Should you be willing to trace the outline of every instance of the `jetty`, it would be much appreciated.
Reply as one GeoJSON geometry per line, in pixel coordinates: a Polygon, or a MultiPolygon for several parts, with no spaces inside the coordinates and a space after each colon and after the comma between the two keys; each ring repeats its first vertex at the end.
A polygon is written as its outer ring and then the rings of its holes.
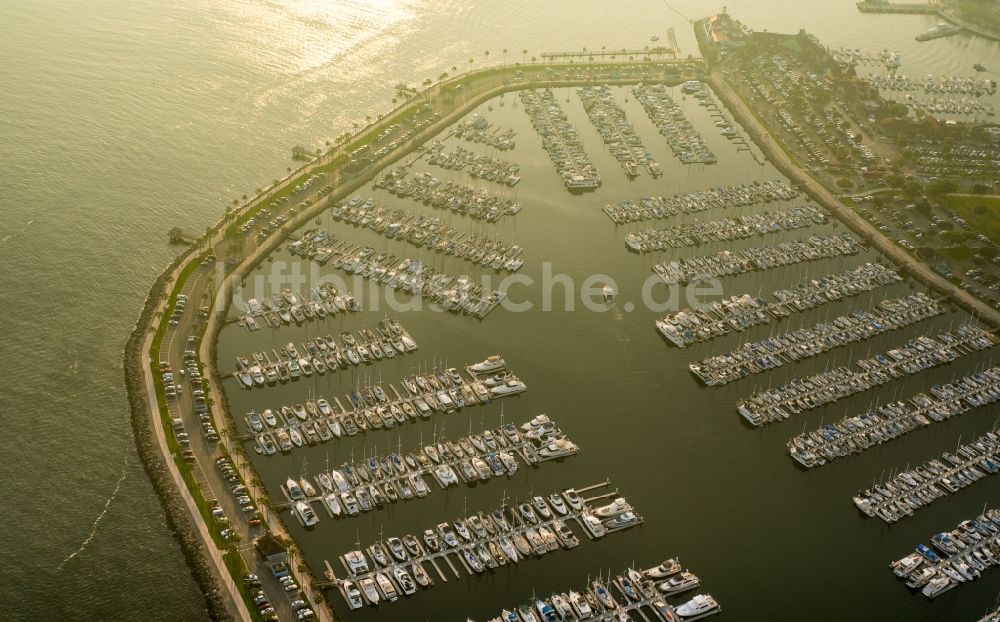
{"type": "Polygon", "coordinates": [[[436,372],[404,378],[402,392],[390,383],[384,387],[381,382],[368,386],[355,388],[341,400],[335,396],[333,403],[321,396],[299,403],[264,409],[260,414],[250,410],[244,418],[249,434],[244,440],[255,440],[255,451],[265,455],[286,453],[300,447],[376,430],[387,429],[409,422],[429,419],[435,413],[452,413],[467,407],[485,405],[527,390],[527,385],[510,372],[470,381],[460,377],[456,379],[447,373],[436,372]]]}
{"type": "MultiPolygon", "coordinates": [[[[650,119],[667,141],[668,146],[676,157],[684,164],[713,164],[717,162],[717,157],[710,149],[698,130],[690,123],[679,104],[672,98],[666,86],[661,84],[654,85],[637,85],[632,88],[632,93],[642,105],[650,119]]],[[[697,81],[685,82],[683,90],[705,102],[709,96],[709,87],[697,81]]]]}
{"type": "Polygon", "coordinates": [[[512,187],[518,184],[521,178],[518,174],[521,168],[517,164],[469,150],[460,145],[454,145],[450,152],[445,151],[445,144],[439,141],[435,141],[426,155],[427,163],[452,171],[465,171],[471,178],[484,180],[512,187]]]}
{"type": "Polygon", "coordinates": [[[509,196],[482,188],[459,184],[455,182],[442,182],[429,173],[425,172],[409,175],[410,167],[400,166],[390,170],[384,175],[374,181],[374,188],[382,188],[391,194],[472,218],[492,223],[498,221],[502,218],[515,215],[521,211],[521,204],[509,196]]]}
{"type": "Polygon", "coordinates": [[[351,609],[398,600],[399,595],[415,595],[418,586],[426,589],[434,584],[433,575],[443,582],[449,581],[448,570],[454,578],[479,575],[500,567],[517,564],[560,549],[571,550],[580,544],[580,537],[568,525],[573,524],[591,541],[643,524],[643,520],[615,490],[608,490],[609,482],[603,482],[585,488],[568,490],[534,498],[511,506],[503,504],[498,509],[473,513],[425,530],[419,538],[412,534],[380,540],[366,547],[343,554],[339,558],[347,577],[338,580],[327,562],[328,577],[338,589],[351,609]],[[432,568],[434,575],[428,574],[426,567],[432,568]]]}
{"type": "Polygon", "coordinates": [[[492,478],[512,475],[519,470],[518,457],[525,465],[530,466],[575,455],[579,450],[546,415],[540,415],[520,428],[508,423],[496,429],[450,441],[443,438],[409,452],[367,457],[359,464],[344,463],[341,468],[317,474],[314,482],[306,477],[291,478],[280,488],[286,502],[277,504],[276,509],[311,507],[313,503],[320,504],[331,518],[355,516],[395,502],[422,498],[433,492],[427,478],[443,490],[463,482],[469,485],[488,481],[492,478]]]}
{"type": "Polygon", "coordinates": [[[668,197],[653,196],[606,205],[602,210],[616,225],[668,218],[681,214],[689,214],[702,212],[714,209],[735,209],[779,201],[793,200],[799,195],[798,191],[784,180],[778,179],[765,182],[754,182],[730,186],[724,186],[699,192],[679,194],[668,197]]]}
{"type": "MultiPolygon", "coordinates": [[[[363,200],[358,196],[349,201],[332,209],[331,216],[334,220],[374,231],[388,239],[404,241],[418,248],[463,259],[490,269],[496,263],[495,270],[512,272],[518,270],[524,262],[519,260],[524,250],[520,246],[493,239],[482,233],[468,234],[436,217],[408,214],[402,209],[391,210],[388,206],[379,205],[372,199],[363,200]]],[[[318,255],[313,258],[322,264],[330,260],[336,251],[330,247],[328,255],[318,255]]]]}
{"type": "Polygon", "coordinates": [[[939,5],[935,2],[905,3],[891,2],[888,0],[866,0],[857,3],[856,5],[859,11],[866,13],[912,14],[925,14],[936,15],[939,11],[939,5]]]}
{"type": "Polygon", "coordinates": [[[324,338],[308,339],[297,346],[292,341],[279,349],[236,355],[237,370],[228,375],[235,379],[239,387],[245,389],[272,387],[280,383],[328,373],[413,353],[418,349],[417,343],[396,319],[380,320],[376,329],[361,329],[357,337],[349,331],[342,331],[339,336],[340,344],[330,335],[324,338]]]}
{"type": "Polygon", "coordinates": [[[609,151],[621,165],[629,178],[637,178],[641,165],[653,178],[662,175],[662,170],[649,151],[644,147],[641,139],[632,125],[627,119],[624,111],[615,100],[613,93],[607,85],[580,87],[576,92],[591,122],[597,130],[609,151]]]}
{"type": "Polygon", "coordinates": [[[690,364],[690,372],[708,386],[721,386],[748,376],[780,367],[784,364],[813,357],[838,347],[866,340],[876,335],[911,325],[944,312],[941,302],[921,293],[905,297],[883,300],[869,310],[859,310],[826,322],[820,322],[811,328],[801,328],[759,341],[746,343],[727,354],[713,356],[690,364]]]}
{"type": "Polygon", "coordinates": [[[810,280],[789,288],[776,291],[772,294],[774,301],[768,301],[748,293],[731,296],[698,309],[686,309],[657,320],[654,325],[669,343],[682,348],[700,342],[705,342],[738,331],[777,320],[839,300],[900,282],[902,278],[897,271],[881,264],[867,263],[856,268],[810,280]]]}
{"type": "Polygon", "coordinates": [[[772,246],[756,247],[735,251],[726,250],[707,256],[683,258],[653,265],[652,269],[667,285],[684,284],[725,276],[729,276],[840,256],[857,254],[861,248],[848,232],[838,235],[812,236],[806,241],[791,241],[772,246]]]}
{"type": "Polygon", "coordinates": [[[599,172],[579,142],[577,131],[566,115],[551,89],[537,90],[519,90],[518,95],[524,111],[528,114],[535,130],[542,138],[542,146],[554,164],[565,187],[571,191],[577,191],[597,188],[602,184],[599,172]]]}
{"type": "Polygon", "coordinates": [[[905,401],[891,402],[857,416],[846,417],[834,423],[821,425],[818,429],[800,434],[789,440],[787,444],[790,456],[806,469],[821,466],[839,458],[861,453],[872,447],[886,443],[915,430],[1000,401],[1000,366],[963,377],[952,383],[932,387],[929,395],[922,392],[905,401]]]}
{"type": "Polygon", "coordinates": [[[816,225],[826,224],[828,220],[824,212],[815,206],[801,206],[783,210],[765,211],[760,213],[709,221],[698,220],[665,228],[645,229],[625,235],[626,246],[632,251],[642,254],[686,247],[695,247],[714,242],[731,241],[801,229],[816,225]]]}
{"type": "Polygon", "coordinates": [[[991,348],[997,344],[998,338],[993,334],[973,325],[966,325],[956,329],[943,332],[935,338],[923,335],[909,340],[903,346],[857,361],[857,370],[840,367],[802,378],[797,378],[782,386],[757,393],[737,404],[737,411],[750,423],[756,427],[784,420],[793,415],[817,408],[872,389],[904,376],[915,374],[930,368],[950,363],[963,356],[991,348]]]}
{"type": "Polygon", "coordinates": [[[856,507],[868,517],[877,517],[890,524],[909,516],[919,509],[1000,471],[1000,460],[996,457],[1000,449],[1000,436],[992,431],[970,443],[958,445],[954,453],[946,451],[939,456],[915,468],[905,470],[891,477],[889,481],[876,484],[858,494],[853,500],[856,507]]]}
{"type": "Polygon", "coordinates": [[[981,577],[982,573],[994,566],[1000,565],[1000,510],[993,508],[988,510],[984,508],[984,512],[974,519],[963,520],[954,530],[937,533],[931,537],[932,547],[920,543],[914,552],[891,563],[890,567],[896,576],[905,581],[908,588],[920,590],[925,597],[932,599],[963,583],[971,582],[981,577]]]}
{"type": "Polygon", "coordinates": [[[641,571],[631,568],[615,576],[598,573],[598,577],[580,590],[553,594],[548,597],[532,597],[532,601],[503,612],[487,622],[511,622],[517,614],[524,620],[526,613],[533,613],[539,616],[526,618],[542,621],[557,620],[633,620],[629,613],[637,614],[644,621],[676,622],[680,620],[698,620],[721,612],[721,606],[709,595],[698,595],[679,606],[667,604],[666,599],[699,588],[701,580],[689,570],[683,570],[677,559],[669,559],[656,566],[641,571]]]}

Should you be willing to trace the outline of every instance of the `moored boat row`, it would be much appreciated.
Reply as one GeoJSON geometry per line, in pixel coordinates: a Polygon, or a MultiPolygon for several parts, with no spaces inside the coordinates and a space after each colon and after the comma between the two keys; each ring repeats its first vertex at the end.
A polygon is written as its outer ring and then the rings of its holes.
{"type": "MultiPolygon", "coordinates": [[[[713,164],[717,162],[717,158],[698,131],[686,117],[681,107],[674,101],[665,85],[637,85],[632,88],[632,93],[642,105],[650,119],[664,137],[673,154],[684,164],[713,164]]],[[[684,91],[699,99],[705,99],[709,97],[707,86],[697,82],[685,83],[684,91]]]]}
{"type": "Polygon", "coordinates": [[[284,347],[270,352],[261,351],[236,357],[237,370],[232,374],[241,388],[248,389],[275,385],[315,374],[322,375],[355,366],[393,358],[414,352],[418,349],[416,342],[396,319],[379,320],[375,330],[362,328],[357,338],[349,331],[340,332],[339,342],[331,335],[309,339],[299,345],[289,342],[284,347]]]}
{"type": "Polygon", "coordinates": [[[628,200],[617,204],[608,204],[602,209],[615,224],[624,224],[659,219],[665,219],[680,214],[698,213],[714,209],[724,209],[728,210],[779,201],[787,201],[795,199],[799,193],[782,178],[765,182],[753,182],[731,186],[727,186],[696,192],[672,195],[668,197],[654,196],[642,198],[637,201],[628,200]]]}
{"type": "Polygon", "coordinates": [[[929,368],[949,363],[963,356],[993,347],[998,341],[994,335],[976,326],[966,325],[954,330],[942,332],[935,338],[920,336],[910,340],[903,346],[857,361],[858,370],[842,367],[824,371],[808,377],[797,378],[782,386],[754,394],[737,405],[738,412],[752,424],[758,426],[783,420],[789,417],[883,385],[905,375],[918,373],[929,368]]]}
{"type": "Polygon", "coordinates": [[[700,585],[700,579],[689,571],[682,571],[677,559],[669,559],[657,566],[642,571],[631,568],[616,576],[599,576],[582,590],[552,594],[548,597],[533,597],[533,602],[502,611],[499,616],[489,619],[488,622],[551,622],[592,620],[596,622],[627,622],[632,620],[628,612],[637,612],[643,620],[650,621],[643,609],[648,609],[655,620],[666,622],[691,621],[701,619],[721,612],[721,607],[710,594],[700,594],[677,605],[668,604],[666,599],[694,589],[700,585]]]}
{"type": "Polygon", "coordinates": [[[791,241],[772,246],[756,247],[735,251],[726,250],[707,256],[679,259],[653,265],[653,270],[667,285],[684,284],[717,277],[730,276],[845,255],[853,255],[859,252],[859,245],[849,233],[843,233],[838,235],[812,236],[806,241],[791,241]]]}
{"type": "Polygon", "coordinates": [[[787,317],[792,314],[898,282],[901,278],[897,272],[880,264],[867,263],[857,268],[811,280],[792,288],[776,291],[772,295],[777,301],[771,302],[750,294],[734,296],[713,302],[698,310],[686,309],[657,320],[655,324],[659,332],[671,343],[679,347],[685,347],[697,342],[703,342],[754,326],[767,324],[774,320],[787,317]]]}
{"type": "Polygon", "coordinates": [[[369,457],[356,464],[344,463],[340,468],[318,472],[314,482],[305,477],[288,479],[281,489],[291,507],[303,500],[308,505],[319,503],[330,516],[353,516],[380,508],[387,504],[425,497],[432,491],[425,478],[429,477],[443,490],[463,482],[469,485],[487,481],[495,477],[510,477],[519,470],[518,457],[528,466],[575,455],[579,450],[546,415],[540,415],[518,428],[508,423],[496,429],[450,441],[443,438],[409,452],[369,457]]]}
{"type": "Polygon", "coordinates": [[[542,138],[542,145],[555,166],[564,185],[571,191],[594,189],[601,185],[601,175],[579,142],[576,129],[571,123],[550,89],[542,90],[520,90],[518,94],[524,110],[529,116],[535,129],[542,138]]]}
{"type": "Polygon", "coordinates": [[[975,440],[958,446],[954,453],[946,451],[920,466],[902,471],[885,482],[874,484],[854,497],[853,501],[856,507],[869,517],[877,517],[890,524],[913,514],[918,509],[1000,471],[1000,460],[997,456],[1000,451],[1000,436],[991,431],[975,440]]]}
{"type": "Polygon", "coordinates": [[[848,417],[832,424],[825,424],[815,431],[805,432],[792,438],[787,444],[791,457],[807,468],[823,465],[838,458],[862,452],[874,446],[885,443],[915,430],[1000,400],[1000,367],[973,374],[946,385],[937,385],[929,389],[934,397],[921,393],[904,402],[900,401],[888,403],[858,416],[848,417]]]}
{"type": "Polygon", "coordinates": [[[908,588],[921,590],[923,595],[932,599],[963,583],[974,581],[987,569],[1000,565],[1000,511],[994,508],[986,511],[976,518],[963,521],[952,531],[938,533],[931,537],[932,546],[918,544],[915,552],[891,563],[890,567],[895,575],[906,582],[908,588]]]}
{"type": "Polygon", "coordinates": [[[939,303],[922,292],[901,298],[883,300],[870,310],[858,310],[849,315],[841,316],[827,322],[821,322],[810,328],[801,328],[755,342],[749,342],[726,354],[712,356],[690,364],[689,371],[708,386],[720,386],[754,374],[779,367],[786,363],[810,358],[841,346],[866,340],[876,335],[908,326],[943,313],[944,309],[939,303]]]}
{"type": "Polygon", "coordinates": [[[562,548],[568,550],[579,545],[580,539],[567,523],[576,522],[588,538],[594,539],[641,524],[642,520],[630,509],[622,511],[617,503],[600,506],[591,505],[573,489],[544,496],[536,496],[525,502],[488,511],[479,511],[425,530],[419,538],[413,534],[380,540],[365,548],[352,551],[339,556],[349,578],[337,582],[350,608],[355,609],[366,603],[373,606],[397,600],[399,595],[414,595],[416,586],[427,588],[434,584],[426,568],[431,567],[444,581],[443,566],[460,576],[456,568],[462,568],[470,576],[479,575],[504,566],[517,564],[532,557],[539,557],[562,548]],[[356,591],[373,596],[365,587],[371,584],[387,588],[391,582],[397,591],[379,590],[378,598],[367,597],[360,599],[349,597],[356,591]]]}
{"type": "Polygon", "coordinates": [[[778,211],[769,211],[712,221],[696,221],[680,224],[667,228],[641,230],[625,236],[626,247],[635,252],[647,253],[685,247],[694,247],[713,242],[740,240],[754,237],[794,230],[827,223],[827,217],[823,211],[813,206],[801,206],[778,211]]]}

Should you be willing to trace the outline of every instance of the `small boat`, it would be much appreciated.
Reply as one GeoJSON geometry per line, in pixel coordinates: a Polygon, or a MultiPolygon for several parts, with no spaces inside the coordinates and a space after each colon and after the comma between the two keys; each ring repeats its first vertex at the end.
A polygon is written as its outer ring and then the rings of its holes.
{"type": "Polygon", "coordinates": [[[603,288],[603,293],[605,302],[613,302],[615,298],[615,292],[613,288],[609,285],[605,285],[603,288]]]}

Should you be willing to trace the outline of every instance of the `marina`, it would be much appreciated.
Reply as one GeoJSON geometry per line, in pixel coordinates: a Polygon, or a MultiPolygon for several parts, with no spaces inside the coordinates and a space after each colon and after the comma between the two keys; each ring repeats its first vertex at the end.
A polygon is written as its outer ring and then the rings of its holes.
{"type": "Polygon", "coordinates": [[[841,256],[858,254],[860,247],[850,234],[844,233],[837,235],[821,236],[813,235],[806,241],[789,241],[773,246],[755,247],[736,251],[724,250],[712,255],[672,260],[668,262],[654,264],[652,270],[668,285],[685,284],[716,277],[729,276],[841,256]]]}
{"type": "Polygon", "coordinates": [[[601,186],[601,176],[580,143],[576,128],[570,122],[550,88],[542,90],[522,90],[517,92],[524,110],[530,118],[534,128],[542,139],[542,145],[556,169],[564,186],[571,191],[591,190],[601,186]]]}
{"type": "MultiPolygon", "coordinates": [[[[787,444],[789,453],[794,460],[807,469],[821,466],[839,458],[861,453],[874,446],[886,443],[912,431],[994,403],[1000,399],[1000,367],[993,368],[970,375],[951,383],[929,388],[930,395],[921,393],[904,402],[898,401],[885,404],[858,416],[847,417],[835,423],[822,425],[816,430],[794,436],[787,444]]],[[[915,369],[927,363],[925,358],[915,369]]]]}
{"type": "MultiPolygon", "coordinates": [[[[633,95],[642,105],[650,119],[656,126],[675,156],[684,164],[714,164],[719,160],[709,147],[700,133],[689,121],[681,108],[671,96],[665,85],[640,85],[632,88],[633,95]]],[[[692,95],[699,100],[702,105],[707,106],[715,102],[711,98],[709,87],[697,81],[687,81],[682,88],[683,92],[692,95]]]]}
{"type": "Polygon", "coordinates": [[[336,340],[332,335],[307,340],[299,345],[289,341],[284,347],[236,356],[237,370],[231,374],[242,389],[260,388],[312,376],[372,363],[385,359],[390,359],[414,352],[418,349],[416,342],[397,320],[385,319],[378,322],[374,330],[366,328],[360,330],[357,337],[349,331],[342,331],[336,340]]]}
{"type": "Polygon", "coordinates": [[[962,521],[957,527],[949,532],[940,532],[931,537],[932,546],[917,544],[916,551],[891,563],[890,568],[911,590],[920,590],[925,597],[933,599],[959,585],[976,580],[989,568],[1000,565],[1000,510],[993,508],[988,510],[984,507],[983,513],[976,518],[962,521]]]}
{"type": "Polygon", "coordinates": [[[711,221],[694,221],[659,229],[646,229],[625,235],[626,246],[631,250],[641,254],[685,247],[695,247],[713,242],[730,241],[801,229],[814,225],[824,224],[828,222],[827,216],[818,208],[811,206],[802,206],[779,211],[766,211],[760,213],[711,221]]]}
{"type": "Polygon", "coordinates": [[[620,164],[629,178],[638,177],[641,166],[651,177],[658,177],[663,174],[660,166],[644,146],[631,123],[627,120],[624,110],[616,103],[611,89],[604,85],[577,89],[577,94],[591,122],[598,131],[607,149],[620,164]]]}
{"type": "MultiPolygon", "coordinates": [[[[966,325],[957,329],[944,332],[934,338],[922,336],[912,339],[902,346],[856,362],[857,370],[842,366],[806,377],[797,378],[782,386],[755,394],[737,404],[737,412],[755,427],[784,420],[794,415],[823,406],[886,384],[907,374],[912,375],[933,367],[950,363],[963,356],[992,348],[999,341],[993,334],[972,325],[966,325]]],[[[789,446],[800,446],[793,440],[789,446]]]]}
{"type": "Polygon", "coordinates": [[[422,172],[411,175],[408,167],[399,166],[393,169],[373,182],[373,188],[382,189],[400,198],[405,198],[477,220],[493,223],[520,212],[522,206],[515,199],[481,188],[465,185],[450,181],[443,182],[427,172],[422,172]]]}
{"type": "Polygon", "coordinates": [[[499,508],[465,515],[452,521],[441,522],[434,528],[426,529],[419,538],[413,534],[380,540],[365,548],[351,551],[339,557],[348,578],[336,580],[330,565],[326,562],[328,579],[334,580],[350,609],[357,609],[367,604],[373,606],[397,600],[399,595],[412,596],[421,588],[434,586],[434,580],[424,564],[431,568],[442,582],[448,582],[448,570],[457,579],[462,577],[460,569],[468,576],[476,576],[508,564],[512,565],[562,549],[571,550],[580,545],[580,537],[567,525],[573,522],[588,539],[595,540],[642,524],[643,520],[616,490],[607,491],[608,481],[591,486],[543,495],[509,506],[502,502],[499,508]]]}
{"type": "Polygon", "coordinates": [[[869,517],[877,517],[890,524],[912,515],[915,511],[951,494],[955,493],[1000,470],[1000,462],[996,455],[1000,448],[1000,439],[995,432],[991,431],[970,443],[958,445],[954,453],[945,451],[940,456],[912,469],[907,469],[891,477],[888,481],[876,484],[854,497],[853,502],[860,511],[869,517]]]}
{"type": "Polygon", "coordinates": [[[683,570],[677,559],[669,559],[656,566],[641,571],[631,568],[616,576],[600,576],[579,591],[563,592],[540,598],[533,597],[533,602],[503,611],[500,616],[491,618],[486,622],[554,622],[558,620],[593,620],[601,622],[617,622],[634,619],[627,614],[635,612],[645,621],[676,622],[680,620],[698,620],[721,612],[721,606],[709,595],[698,595],[685,601],[680,606],[667,604],[666,600],[699,587],[700,579],[689,570],[683,570]]]}
{"type": "Polygon", "coordinates": [[[274,409],[266,408],[261,413],[251,410],[243,417],[257,453],[268,455],[288,452],[296,448],[371,431],[386,429],[409,422],[428,419],[435,413],[451,414],[467,407],[485,405],[502,398],[520,394],[527,390],[527,385],[507,370],[480,379],[474,376],[471,382],[463,378],[454,367],[403,378],[401,391],[390,383],[387,390],[380,381],[373,386],[357,387],[344,397],[344,402],[337,398],[332,402],[321,396],[298,403],[282,405],[274,409]]]}
{"type": "Polygon", "coordinates": [[[911,325],[944,312],[942,305],[922,292],[901,298],[883,300],[870,310],[858,310],[850,315],[841,316],[830,321],[817,323],[813,328],[801,328],[759,341],[746,343],[727,354],[713,356],[690,364],[690,372],[708,386],[719,386],[793,362],[817,356],[832,349],[866,340],[876,335],[911,325]]]}
{"type": "Polygon", "coordinates": [[[436,483],[441,491],[462,483],[471,486],[496,478],[513,476],[519,469],[518,457],[527,467],[576,455],[579,450],[546,415],[539,415],[518,428],[508,422],[495,429],[449,441],[442,436],[431,443],[405,453],[394,452],[381,456],[372,455],[357,463],[343,463],[339,469],[320,471],[312,481],[304,474],[299,477],[289,477],[280,488],[285,501],[278,509],[290,508],[303,526],[311,527],[320,521],[311,506],[318,504],[330,518],[350,517],[380,509],[387,504],[426,497],[434,490],[427,482],[436,483]]]}
{"type": "Polygon", "coordinates": [[[670,218],[679,214],[687,214],[698,213],[714,209],[734,210],[740,208],[780,201],[789,201],[795,199],[799,193],[784,180],[778,179],[765,182],[755,182],[689,193],[673,195],[669,197],[655,196],[646,197],[635,201],[630,200],[607,205],[602,209],[615,224],[623,224],[670,218]]]}
{"type": "Polygon", "coordinates": [[[373,199],[362,200],[357,196],[349,201],[336,206],[330,212],[332,219],[358,227],[367,228],[389,239],[406,241],[416,247],[459,258],[499,271],[516,271],[523,263],[521,257],[523,248],[492,239],[481,233],[470,234],[444,222],[441,218],[408,214],[402,209],[393,210],[389,207],[377,205],[373,199]]]}
{"type": "Polygon", "coordinates": [[[771,295],[777,301],[771,302],[748,293],[713,302],[699,309],[686,309],[657,320],[655,324],[657,329],[669,343],[682,348],[729,334],[733,331],[741,331],[753,326],[762,325],[842,299],[896,283],[903,280],[897,271],[880,264],[867,263],[857,268],[811,280],[787,289],[778,290],[771,295]]]}

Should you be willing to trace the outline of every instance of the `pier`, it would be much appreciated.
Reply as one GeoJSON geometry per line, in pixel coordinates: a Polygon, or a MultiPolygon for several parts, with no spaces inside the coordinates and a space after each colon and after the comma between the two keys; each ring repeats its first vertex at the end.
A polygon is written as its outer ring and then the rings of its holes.
{"type": "Polygon", "coordinates": [[[995,335],[972,325],[967,325],[954,330],[941,333],[936,339],[926,336],[920,336],[893,350],[857,361],[858,372],[844,366],[802,378],[798,378],[780,387],[757,393],[736,405],[738,412],[755,427],[787,419],[793,414],[798,414],[880,386],[905,375],[911,375],[936,366],[950,363],[966,355],[992,348],[999,341],[995,335]]]}
{"type": "Polygon", "coordinates": [[[938,533],[931,537],[932,544],[941,554],[924,544],[917,545],[916,552],[889,564],[895,575],[906,582],[907,587],[921,590],[924,596],[932,599],[963,583],[977,580],[984,571],[1000,563],[1000,510],[984,508],[984,512],[976,518],[963,521],[952,531],[938,533]]]}
{"type": "Polygon", "coordinates": [[[818,323],[813,328],[802,328],[756,342],[749,342],[727,354],[714,356],[689,364],[690,372],[708,386],[720,386],[759,373],[780,367],[786,363],[813,357],[838,347],[865,340],[879,334],[911,325],[944,312],[941,302],[921,293],[902,298],[883,300],[869,311],[859,310],[850,315],[841,316],[830,321],[818,323]]]}
{"type": "Polygon", "coordinates": [[[579,538],[566,524],[575,523],[587,538],[593,540],[642,524],[642,520],[606,481],[594,485],[541,496],[514,506],[503,505],[497,510],[478,512],[424,531],[420,539],[410,533],[404,537],[383,539],[361,550],[352,551],[339,557],[347,578],[338,580],[329,562],[325,562],[330,580],[338,589],[351,609],[397,599],[399,594],[412,595],[418,586],[429,589],[433,582],[423,565],[428,563],[438,578],[445,583],[448,579],[447,568],[455,579],[481,574],[486,571],[543,555],[561,548],[569,550],[579,545],[579,538]],[[603,501],[611,501],[600,508],[594,504],[603,501]],[[374,593],[370,586],[378,586],[374,593]]]}
{"type": "Polygon", "coordinates": [[[764,325],[819,306],[897,283],[903,280],[896,271],[881,264],[868,263],[857,268],[836,274],[829,274],[773,293],[774,303],[748,293],[714,302],[696,310],[686,309],[656,321],[657,330],[672,344],[678,347],[686,347],[695,343],[704,342],[757,325],[764,325]]]}
{"type": "Polygon", "coordinates": [[[515,392],[493,392],[493,382],[488,378],[480,380],[474,376],[471,381],[461,378],[457,382],[447,374],[438,375],[433,373],[405,378],[402,392],[392,383],[385,385],[388,390],[381,383],[357,388],[343,397],[351,408],[346,408],[337,396],[332,404],[322,396],[293,405],[283,405],[273,409],[266,409],[259,415],[252,410],[245,418],[250,433],[243,440],[255,440],[255,451],[271,456],[279,451],[286,453],[304,444],[312,445],[345,435],[352,436],[372,430],[386,429],[420,419],[428,419],[435,413],[450,413],[468,407],[486,404],[522,392],[528,387],[507,371],[502,378],[516,381],[523,390],[515,392]],[[416,380],[419,376],[422,387],[417,385],[416,380]]]}
{"type": "Polygon", "coordinates": [[[887,0],[868,0],[856,3],[856,5],[859,11],[866,13],[909,14],[929,14],[934,15],[938,14],[939,10],[938,4],[934,2],[916,3],[902,3],[890,2],[887,0]]]}
{"type": "Polygon", "coordinates": [[[625,235],[625,243],[630,250],[642,254],[686,247],[696,247],[708,243],[748,239],[752,237],[797,230],[816,225],[826,224],[828,220],[824,212],[813,206],[801,206],[778,211],[765,211],[760,213],[711,221],[698,220],[661,229],[646,229],[625,235]]]}
{"type": "Polygon", "coordinates": [[[653,265],[652,269],[667,285],[684,284],[715,277],[730,276],[845,255],[854,255],[860,251],[860,247],[850,234],[844,233],[839,235],[812,236],[806,241],[783,242],[774,246],[755,247],[737,251],[724,250],[712,255],[679,259],[653,265]]]}
{"type": "Polygon", "coordinates": [[[668,197],[655,196],[642,198],[636,201],[628,200],[615,205],[606,205],[602,210],[616,224],[623,224],[670,218],[679,214],[689,214],[702,212],[714,209],[734,209],[780,201],[791,201],[799,195],[798,191],[783,180],[772,180],[765,182],[755,182],[718,188],[699,192],[679,194],[668,197]]]}
{"type": "Polygon", "coordinates": [[[1000,460],[996,457],[1000,449],[1000,436],[992,431],[970,443],[958,446],[954,453],[945,451],[937,458],[933,459],[918,467],[901,472],[887,482],[876,484],[853,498],[856,507],[869,517],[877,517],[890,524],[911,515],[918,509],[1000,471],[1000,460]]]}
{"type": "MultiPolygon", "coordinates": [[[[471,485],[502,476],[512,476],[519,468],[518,457],[527,467],[575,455],[580,451],[547,416],[540,415],[519,429],[509,423],[481,434],[473,434],[453,442],[437,438],[430,444],[403,454],[395,453],[383,457],[372,456],[357,464],[344,464],[341,468],[317,474],[315,485],[304,477],[297,480],[293,478],[280,488],[286,502],[275,504],[276,510],[293,508],[300,502],[310,506],[319,502],[330,518],[353,516],[376,509],[388,503],[425,497],[434,489],[427,485],[427,477],[443,490],[462,482],[471,485]]],[[[305,523],[300,511],[296,516],[305,523]]]]}
{"type": "Polygon", "coordinates": [[[822,425],[819,429],[793,437],[787,444],[790,456],[805,468],[821,466],[839,458],[861,453],[874,446],[886,443],[915,430],[1000,400],[1000,367],[994,367],[985,371],[966,376],[952,383],[931,388],[932,397],[922,392],[904,402],[895,402],[883,405],[876,410],[852,417],[847,417],[835,423],[822,425]]]}
{"type": "Polygon", "coordinates": [[[689,571],[681,572],[681,566],[676,559],[668,559],[658,566],[640,571],[631,568],[616,576],[598,574],[598,578],[581,590],[552,594],[549,598],[532,596],[534,602],[504,611],[500,616],[492,618],[488,622],[510,622],[519,614],[524,620],[525,612],[538,614],[537,620],[585,620],[592,619],[602,622],[634,620],[628,613],[637,614],[645,622],[670,622],[699,620],[720,613],[722,607],[709,595],[699,595],[679,606],[667,605],[666,598],[694,590],[701,585],[700,579],[689,571]],[[698,614],[686,611],[690,603],[702,605],[698,614]]]}

